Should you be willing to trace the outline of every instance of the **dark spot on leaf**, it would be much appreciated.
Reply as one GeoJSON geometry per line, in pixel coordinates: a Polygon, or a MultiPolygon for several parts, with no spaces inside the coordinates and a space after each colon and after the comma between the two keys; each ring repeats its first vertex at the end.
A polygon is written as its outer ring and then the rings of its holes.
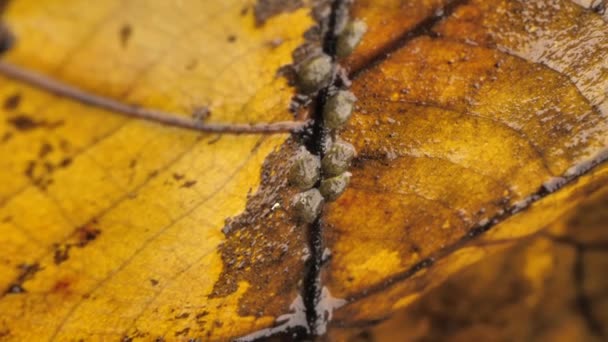
{"type": "Polygon", "coordinates": [[[150,282],[152,286],[155,286],[159,284],[159,281],[155,279],[150,279],[150,282]]]}
{"type": "Polygon", "coordinates": [[[189,188],[193,186],[198,182],[194,180],[189,180],[191,181],[187,181],[183,183],[181,187],[184,188],[189,188]]]}
{"type": "Polygon", "coordinates": [[[132,35],[133,31],[132,27],[128,24],[124,24],[121,28],[119,34],[120,41],[122,48],[126,48],[130,39],[132,35]]]}
{"type": "Polygon", "coordinates": [[[228,42],[232,43],[236,42],[237,38],[235,35],[229,35],[227,39],[228,42]]]}
{"type": "Polygon", "coordinates": [[[193,60],[191,61],[187,64],[185,68],[190,71],[196,68],[198,64],[198,62],[197,60],[193,60]]]}
{"type": "Polygon", "coordinates": [[[43,158],[53,151],[53,146],[46,142],[42,144],[39,150],[38,156],[39,158],[43,158]]]}
{"type": "Polygon", "coordinates": [[[38,123],[29,117],[25,115],[19,115],[14,117],[7,119],[8,123],[9,123],[14,126],[17,130],[24,131],[28,131],[36,128],[40,125],[38,123]]]}
{"type": "Polygon", "coordinates": [[[174,180],[178,181],[182,180],[185,176],[185,175],[177,173],[173,173],[173,175],[172,175],[174,179],[174,180]]]}
{"type": "Polygon", "coordinates": [[[6,98],[3,106],[5,110],[14,110],[18,108],[21,102],[21,95],[20,93],[16,93],[6,98]]]}
{"type": "Polygon", "coordinates": [[[278,15],[282,13],[291,12],[303,6],[303,0],[258,0],[255,6],[254,11],[255,20],[257,26],[263,25],[266,21],[274,16],[278,15]]]}
{"type": "Polygon", "coordinates": [[[84,247],[97,238],[101,232],[96,226],[98,221],[94,219],[88,223],[78,228],[76,232],[77,233],[78,241],[77,246],[81,248],[84,247]]]}
{"type": "Polygon", "coordinates": [[[56,244],[55,247],[53,260],[54,260],[55,265],[59,265],[69,259],[69,252],[72,246],[73,245],[67,244],[56,244]]]}
{"type": "Polygon", "coordinates": [[[153,178],[157,176],[159,172],[158,170],[154,170],[150,172],[148,176],[148,180],[149,179],[153,178]]]}
{"type": "Polygon", "coordinates": [[[11,125],[18,130],[23,131],[29,131],[38,128],[43,127],[49,129],[53,129],[58,127],[64,124],[62,120],[54,122],[36,121],[28,116],[24,114],[19,114],[19,115],[8,118],[7,121],[11,125]]]}
{"type": "Polygon", "coordinates": [[[36,166],[36,162],[34,161],[29,161],[24,172],[25,176],[30,179],[33,179],[34,177],[34,173],[36,166]]]}
{"type": "Polygon", "coordinates": [[[57,281],[53,287],[53,291],[56,292],[67,292],[70,286],[70,282],[69,281],[64,279],[65,280],[61,280],[57,281]]]}
{"type": "Polygon", "coordinates": [[[24,293],[25,291],[25,289],[19,284],[13,284],[11,285],[10,285],[6,292],[8,294],[15,294],[24,293]]]}
{"type": "Polygon", "coordinates": [[[72,159],[68,157],[61,160],[58,166],[62,168],[68,167],[72,162],[72,159]]]}
{"type": "Polygon", "coordinates": [[[8,141],[13,137],[13,133],[11,132],[5,132],[0,139],[0,143],[4,143],[8,141]]]}
{"type": "Polygon", "coordinates": [[[199,313],[195,316],[196,320],[199,320],[204,317],[208,315],[209,313],[209,312],[205,310],[206,311],[203,311],[199,313]]]}
{"type": "Polygon", "coordinates": [[[190,313],[183,313],[174,317],[176,318],[174,319],[185,319],[189,317],[190,315],[190,313]]]}
{"type": "Polygon", "coordinates": [[[137,164],[137,160],[136,159],[132,159],[129,164],[129,168],[133,169],[134,168],[135,168],[137,164]]]}
{"type": "Polygon", "coordinates": [[[9,286],[5,293],[9,294],[13,294],[22,293],[26,291],[23,285],[24,282],[33,278],[37,272],[38,272],[42,269],[37,262],[33,264],[22,264],[18,266],[20,273],[15,280],[9,286]]]}
{"type": "Polygon", "coordinates": [[[185,336],[189,333],[190,329],[191,328],[187,327],[181,330],[176,332],[175,334],[176,338],[178,336],[185,336]]]}

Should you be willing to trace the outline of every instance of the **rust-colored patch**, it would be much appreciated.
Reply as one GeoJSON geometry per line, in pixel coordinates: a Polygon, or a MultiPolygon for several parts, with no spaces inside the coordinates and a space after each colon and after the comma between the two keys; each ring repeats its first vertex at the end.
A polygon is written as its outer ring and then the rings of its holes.
{"type": "Polygon", "coordinates": [[[267,157],[262,170],[262,180],[259,190],[249,198],[245,211],[241,215],[227,220],[224,229],[226,240],[220,248],[224,266],[223,271],[213,290],[211,297],[220,297],[228,295],[236,291],[238,283],[244,280],[251,285],[240,301],[239,313],[244,316],[252,315],[258,317],[264,315],[272,316],[284,314],[282,303],[273,301],[272,297],[295,298],[301,291],[294,279],[304,279],[304,266],[307,253],[307,229],[293,220],[294,216],[291,209],[291,200],[297,190],[287,185],[287,175],[290,157],[299,149],[297,141],[289,139],[280,149],[267,157]]]}

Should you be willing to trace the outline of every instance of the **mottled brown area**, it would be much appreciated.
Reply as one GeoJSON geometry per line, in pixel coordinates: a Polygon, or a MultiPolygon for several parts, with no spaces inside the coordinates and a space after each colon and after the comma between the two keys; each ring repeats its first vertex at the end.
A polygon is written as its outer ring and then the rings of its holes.
{"type": "Polygon", "coordinates": [[[258,0],[254,8],[254,14],[257,25],[262,25],[269,19],[279,14],[296,10],[304,5],[304,0],[258,0]]]}
{"type": "MultiPolygon", "coordinates": [[[[372,35],[397,27],[403,27],[393,35],[400,38],[377,45],[357,74],[351,89],[359,99],[356,110],[340,137],[354,145],[359,154],[352,168],[351,185],[338,201],[326,205],[323,233],[325,243],[332,252],[332,258],[323,271],[323,282],[333,295],[354,302],[333,312],[338,325],[380,319],[393,310],[396,302],[409,295],[416,295],[446,278],[450,272],[471,263],[482,255],[501,248],[499,243],[484,242],[483,248],[466,248],[484,232],[509,235],[510,228],[525,236],[543,228],[543,220],[528,222],[525,235],[512,224],[520,205],[539,200],[547,194],[543,185],[557,175],[572,177],[571,167],[599,153],[606,146],[608,129],[604,119],[605,87],[608,77],[604,71],[608,47],[604,32],[606,25],[596,14],[566,1],[480,1],[447,2],[451,8],[436,12],[430,4],[418,24],[400,26],[399,18],[387,17],[385,25],[372,35]]],[[[353,11],[364,18],[382,12],[388,4],[359,2],[353,11]]],[[[548,210],[547,216],[557,215],[574,201],[548,210]]]]}
{"type": "Polygon", "coordinates": [[[461,341],[482,340],[505,341],[603,341],[606,337],[608,321],[608,279],[604,275],[608,262],[608,223],[606,219],[608,204],[608,191],[605,189],[587,198],[581,206],[548,228],[546,232],[516,247],[506,250],[455,276],[408,308],[397,313],[378,325],[370,328],[346,330],[338,328],[332,332],[335,341],[356,341],[356,336],[363,334],[369,336],[371,341],[391,341],[397,339],[407,341],[461,341]],[[408,331],[407,337],[403,340],[403,331],[408,331]],[[593,241],[583,241],[592,236],[593,241]]]}
{"type": "Polygon", "coordinates": [[[239,282],[245,281],[251,285],[240,301],[239,314],[258,316],[267,315],[274,316],[286,313],[281,311],[284,307],[282,301],[272,301],[273,297],[294,298],[302,291],[293,279],[304,279],[304,262],[308,252],[302,248],[307,245],[307,236],[306,227],[299,224],[292,218],[291,199],[298,190],[288,185],[286,176],[290,166],[289,161],[299,147],[297,143],[290,139],[277,151],[268,156],[262,170],[262,180],[259,190],[249,198],[246,209],[243,214],[228,220],[224,229],[226,240],[220,248],[224,268],[219,280],[215,285],[212,297],[216,298],[228,295],[236,291],[239,282]]]}
{"type": "Polygon", "coordinates": [[[41,144],[38,150],[37,159],[27,162],[25,167],[24,174],[32,183],[42,190],[46,190],[53,182],[53,174],[58,170],[64,169],[68,167],[72,164],[72,157],[66,157],[60,152],[66,152],[70,149],[63,141],[58,144],[59,149],[55,147],[58,145],[44,140],[41,144]]]}
{"type": "Polygon", "coordinates": [[[54,255],[53,259],[55,264],[59,265],[68,260],[70,256],[70,252],[73,247],[79,248],[83,248],[92,242],[101,234],[101,230],[97,226],[97,220],[93,220],[88,223],[76,229],[68,240],[65,242],[54,245],[54,255]]]}

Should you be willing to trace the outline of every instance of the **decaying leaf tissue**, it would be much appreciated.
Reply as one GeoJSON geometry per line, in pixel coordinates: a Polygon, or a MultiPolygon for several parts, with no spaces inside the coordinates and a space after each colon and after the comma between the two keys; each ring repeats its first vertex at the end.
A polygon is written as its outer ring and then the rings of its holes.
{"type": "Polygon", "coordinates": [[[603,0],[104,0],[0,0],[0,283],[0,341],[606,341],[608,337],[608,2],[603,0]]]}

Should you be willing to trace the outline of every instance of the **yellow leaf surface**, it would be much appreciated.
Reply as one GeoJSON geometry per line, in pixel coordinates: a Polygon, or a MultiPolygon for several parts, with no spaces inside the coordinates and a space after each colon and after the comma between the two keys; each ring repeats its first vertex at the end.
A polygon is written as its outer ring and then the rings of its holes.
{"type": "MultiPolygon", "coordinates": [[[[268,154],[283,144],[287,135],[222,136],[196,133],[133,120],[58,97],[2,77],[0,95],[4,102],[0,124],[0,289],[0,334],[2,340],[105,340],[203,337],[207,340],[225,340],[271,326],[277,316],[287,313],[298,294],[306,243],[301,229],[282,234],[283,254],[277,264],[287,269],[261,285],[235,275],[233,279],[221,274],[225,269],[221,246],[231,246],[222,232],[226,219],[244,211],[248,193],[259,186],[261,165],[268,154]],[[215,283],[236,281],[218,292],[215,283]]],[[[250,1],[65,1],[13,1],[7,8],[3,18],[18,40],[5,59],[96,93],[133,104],[189,115],[201,106],[210,110],[209,122],[257,123],[293,119],[287,108],[293,92],[284,78],[275,76],[278,68],[291,62],[291,52],[304,41],[303,34],[313,23],[306,8],[278,14],[257,25],[250,1]]],[[[265,250],[250,247],[251,259],[262,257],[265,250]]]]}

